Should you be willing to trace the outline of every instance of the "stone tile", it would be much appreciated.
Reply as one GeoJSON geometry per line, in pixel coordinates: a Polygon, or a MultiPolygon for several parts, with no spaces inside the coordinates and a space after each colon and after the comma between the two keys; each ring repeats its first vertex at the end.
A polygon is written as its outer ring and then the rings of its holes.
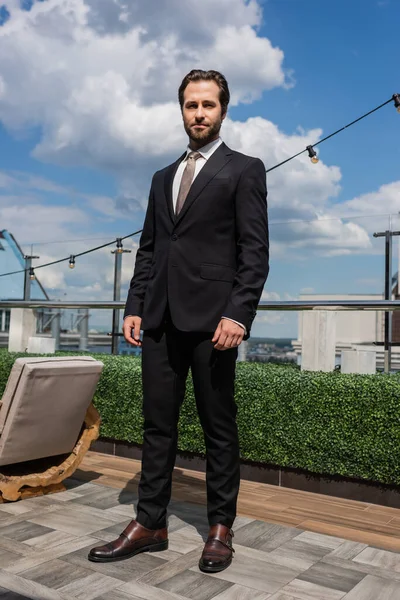
{"type": "MultiPolygon", "coordinates": [[[[236,544],[239,544],[243,546],[247,546],[254,548],[257,541],[260,537],[262,539],[261,544],[267,542],[269,532],[271,532],[275,526],[272,524],[257,520],[255,520],[250,523],[238,529],[235,533],[234,540],[232,541],[236,544]]],[[[296,530],[296,534],[299,535],[299,530],[296,530]]],[[[286,529],[283,526],[282,529],[286,529]]]]}
{"type": "Polygon", "coordinates": [[[16,525],[16,524],[28,521],[33,518],[41,516],[46,516],[50,514],[59,512],[63,505],[59,503],[55,503],[47,506],[40,506],[32,509],[27,512],[19,514],[13,515],[9,514],[7,519],[0,522],[0,527],[7,527],[10,525],[16,525]]]}
{"type": "Polygon", "coordinates": [[[254,589],[235,584],[230,587],[213,598],[213,600],[266,600],[271,598],[270,594],[254,590],[254,589]]]}
{"type": "Polygon", "coordinates": [[[299,557],[287,550],[283,551],[279,548],[270,553],[243,546],[236,545],[235,547],[236,551],[234,557],[235,561],[250,560],[268,562],[268,569],[272,569],[275,564],[278,567],[286,567],[291,570],[293,574],[293,578],[300,574],[314,564],[314,562],[305,560],[302,556],[299,557]]]}
{"type": "Polygon", "coordinates": [[[8,511],[0,511],[0,524],[5,521],[9,518],[9,513],[6,512],[8,511]]]}
{"type": "Polygon", "coordinates": [[[234,565],[238,562],[253,560],[259,562],[263,562],[267,563],[271,568],[275,565],[279,568],[280,566],[287,567],[294,572],[293,577],[300,573],[304,570],[303,568],[303,564],[299,565],[293,561],[289,561],[293,566],[289,566],[286,564],[282,564],[276,560],[272,553],[265,552],[260,550],[251,548],[244,546],[236,545],[233,563],[234,565]]]}
{"type": "Polygon", "coordinates": [[[346,595],[346,600],[400,600],[400,587],[398,582],[394,582],[389,580],[369,575],[367,575],[363,581],[358,584],[355,588],[346,595]]]}
{"type": "Polygon", "coordinates": [[[16,515],[25,513],[30,511],[31,509],[29,506],[25,505],[20,501],[18,502],[5,502],[0,504],[0,511],[9,514],[16,515]]]}
{"type": "Polygon", "coordinates": [[[169,549],[184,554],[198,548],[202,548],[204,544],[203,537],[192,527],[187,526],[178,530],[168,534],[169,544],[169,549]]]}
{"type": "MultiPolygon", "coordinates": [[[[15,594],[20,594],[24,599],[39,600],[72,600],[72,596],[66,595],[62,595],[56,590],[47,588],[37,583],[14,574],[8,573],[4,571],[0,571],[0,587],[4,588],[15,594]]],[[[6,596],[7,600],[9,600],[7,594],[6,596]]]]}
{"type": "Polygon", "coordinates": [[[10,573],[19,573],[40,565],[49,561],[65,556],[89,545],[94,545],[95,540],[89,537],[82,537],[58,546],[54,548],[47,549],[43,551],[34,553],[16,560],[4,569],[6,571],[10,573]]]}
{"type": "MultiPolygon", "coordinates": [[[[109,593],[99,596],[96,597],[96,600],[142,600],[140,597],[129,594],[118,589],[114,589],[112,593],[112,598],[111,598],[109,593]]],[[[0,595],[0,600],[1,600],[1,596],[0,595]]]]}
{"type": "Polygon", "coordinates": [[[119,490],[119,503],[123,504],[127,503],[128,504],[136,504],[138,500],[138,494],[132,490],[128,490],[124,489],[125,490],[119,490]]]}
{"type": "Polygon", "coordinates": [[[254,547],[264,551],[270,551],[275,549],[299,535],[299,529],[295,528],[281,526],[276,524],[269,524],[269,528],[267,532],[259,537],[255,540],[254,547]]]}
{"type": "Polygon", "coordinates": [[[88,482],[83,483],[82,480],[75,479],[73,478],[69,478],[63,482],[67,489],[68,490],[73,491],[82,495],[93,492],[99,490],[104,489],[104,486],[99,485],[94,483],[88,482]]]}
{"type": "Polygon", "coordinates": [[[279,592],[271,596],[270,596],[268,600],[296,600],[296,598],[292,596],[290,596],[284,593],[280,592],[279,592]]]}
{"type": "Polygon", "coordinates": [[[185,521],[186,525],[193,525],[203,535],[207,535],[209,527],[207,517],[206,508],[197,506],[198,505],[187,503],[187,505],[181,503],[171,502],[169,508],[169,516],[173,515],[185,521]]]}
{"type": "Polygon", "coordinates": [[[229,589],[232,585],[230,582],[209,577],[200,573],[196,573],[189,571],[185,571],[176,575],[157,586],[158,588],[184,596],[193,600],[209,600],[220,593],[229,589]]]}
{"type": "Polygon", "coordinates": [[[157,558],[161,559],[165,562],[172,562],[179,558],[182,558],[183,555],[178,552],[169,549],[161,552],[157,553],[157,558]]]}
{"type": "Polygon", "coordinates": [[[282,589],[281,591],[289,596],[293,596],[299,600],[340,600],[345,596],[346,592],[335,590],[317,585],[306,581],[295,579],[282,589]]]}
{"type": "MultiPolygon", "coordinates": [[[[122,591],[119,589],[114,589],[112,592],[112,596],[111,598],[109,593],[99,596],[96,597],[96,600],[142,600],[141,598],[135,595],[128,594],[127,592],[122,591]]],[[[1,596],[0,595],[0,600],[1,600],[1,596]]]]}
{"type": "Polygon", "coordinates": [[[256,519],[247,517],[237,516],[235,519],[232,529],[234,532],[238,531],[240,528],[253,522],[256,519]]]}
{"type": "Polygon", "coordinates": [[[96,573],[92,573],[82,579],[78,579],[60,588],[59,592],[69,594],[78,600],[92,600],[104,592],[109,594],[109,597],[112,598],[112,590],[121,585],[121,581],[120,580],[96,573]]]}
{"type": "Polygon", "coordinates": [[[315,556],[311,556],[304,551],[304,549],[299,550],[295,548],[279,547],[271,552],[266,553],[268,557],[268,561],[272,563],[290,568],[299,571],[299,573],[308,569],[319,560],[315,556]]]}
{"type": "Polygon", "coordinates": [[[125,584],[118,589],[118,591],[123,591],[139,598],[142,600],[187,600],[187,596],[183,596],[164,590],[161,593],[159,588],[150,586],[143,583],[139,583],[136,581],[132,581],[125,584]]]}
{"type": "Polygon", "coordinates": [[[382,568],[393,570],[400,573],[400,554],[388,551],[378,549],[370,547],[367,547],[353,559],[353,562],[366,564],[371,565],[382,568]]]}
{"type": "Polygon", "coordinates": [[[113,513],[122,515],[131,520],[136,518],[136,512],[135,508],[133,504],[127,504],[119,504],[115,506],[105,509],[104,511],[105,517],[109,513],[113,514],[113,513]]]}
{"type": "Polygon", "coordinates": [[[23,596],[15,592],[10,591],[5,589],[6,588],[0,588],[0,600],[25,600],[28,598],[25,596],[23,596]]]}
{"type": "Polygon", "coordinates": [[[120,492],[118,489],[108,488],[100,489],[84,494],[70,501],[73,504],[78,504],[95,508],[103,510],[117,506],[120,502],[119,500],[120,492]]]}
{"type": "Polygon", "coordinates": [[[307,531],[304,531],[296,537],[297,541],[305,542],[311,544],[333,550],[337,548],[346,541],[343,539],[307,531]]]}
{"type": "Polygon", "coordinates": [[[310,561],[314,563],[321,559],[325,556],[330,553],[331,549],[324,546],[320,546],[313,544],[301,541],[297,538],[295,538],[290,541],[280,546],[279,550],[284,553],[284,552],[288,552],[291,556],[295,557],[299,560],[310,561]]]}
{"type": "Polygon", "coordinates": [[[84,564],[80,567],[68,563],[59,559],[55,559],[42,564],[27,570],[20,573],[21,577],[34,581],[46,587],[54,589],[58,589],[70,583],[83,578],[92,573],[89,569],[85,568],[84,564]]]}
{"type": "Polygon", "coordinates": [[[187,522],[182,519],[176,515],[173,514],[168,516],[168,529],[169,535],[175,531],[184,528],[188,526],[187,522]]]}
{"type": "MultiPolygon", "coordinates": [[[[159,585],[172,577],[174,577],[183,572],[198,564],[201,553],[201,551],[197,549],[184,555],[177,555],[180,557],[171,562],[165,562],[158,567],[150,571],[138,579],[139,582],[154,586],[159,585]]],[[[165,552],[161,552],[156,554],[161,557],[165,552]]]]}
{"type": "Polygon", "coordinates": [[[53,530],[48,533],[26,540],[24,544],[36,549],[39,550],[44,549],[42,550],[53,548],[62,544],[73,541],[77,539],[77,537],[60,531],[53,530]]]}
{"type": "Polygon", "coordinates": [[[65,502],[71,501],[81,497],[81,494],[77,493],[78,492],[68,491],[61,492],[53,495],[52,498],[54,501],[65,502]]]}
{"type": "Polygon", "coordinates": [[[4,527],[0,527],[0,536],[11,539],[17,541],[22,542],[44,534],[50,533],[54,530],[47,526],[32,523],[28,521],[24,521],[22,522],[4,527]]]}
{"type": "MultiPolygon", "coordinates": [[[[240,554],[240,548],[237,548],[232,565],[225,570],[219,573],[207,576],[217,578],[257,590],[267,592],[271,594],[276,592],[295,578],[300,571],[267,562],[269,554],[247,548],[245,548],[246,553],[252,552],[253,553],[259,552],[260,558],[258,559],[247,554],[240,554]]],[[[194,567],[189,570],[200,572],[198,567],[194,567]]]]}
{"type": "Polygon", "coordinates": [[[0,536],[0,551],[3,550],[22,556],[26,556],[30,555],[34,553],[34,549],[30,547],[24,542],[20,542],[3,537],[0,536]]]}
{"type": "Polygon", "coordinates": [[[319,562],[306,571],[301,574],[297,577],[298,580],[307,581],[319,585],[319,586],[333,589],[345,592],[348,592],[352,589],[365,577],[365,573],[333,565],[324,564],[319,562]]]}
{"type": "Polygon", "coordinates": [[[351,560],[364,550],[367,546],[366,544],[355,542],[350,541],[346,541],[331,552],[328,556],[333,557],[340,558],[346,560],[351,560]]]}
{"type": "MultiPolygon", "coordinates": [[[[98,538],[103,539],[109,542],[114,540],[119,537],[119,536],[129,523],[130,523],[131,519],[129,519],[117,524],[114,524],[108,527],[99,530],[92,533],[91,535],[98,538]]],[[[108,511],[103,511],[106,512],[108,511]]]]}
{"type": "Polygon", "coordinates": [[[17,501],[23,505],[30,508],[30,510],[37,509],[41,509],[50,506],[54,504],[54,498],[57,494],[48,494],[50,495],[45,495],[28,498],[17,501]]]}
{"type": "Polygon", "coordinates": [[[355,562],[351,560],[345,560],[328,555],[322,559],[321,558],[321,563],[324,563],[342,567],[346,569],[362,572],[366,575],[372,575],[383,578],[389,579],[393,581],[397,581],[400,586],[400,573],[396,571],[378,567],[368,564],[359,562],[355,562]]]}
{"type": "Polygon", "coordinates": [[[92,506],[88,506],[80,504],[74,503],[69,503],[66,508],[75,511],[82,514],[96,517],[100,519],[104,519],[105,517],[110,520],[117,524],[127,520],[125,516],[120,514],[111,512],[105,514],[105,510],[96,508],[92,506]]]}
{"type": "Polygon", "coordinates": [[[97,544],[93,544],[83,547],[67,555],[63,556],[62,560],[79,567],[84,566],[92,571],[118,579],[122,582],[127,582],[140,577],[152,570],[166,563],[158,557],[158,553],[142,553],[131,558],[121,561],[116,561],[108,563],[94,562],[89,561],[87,557],[90,549],[97,544]]]}
{"type": "Polygon", "coordinates": [[[15,563],[15,561],[20,559],[21,555],[5,549],[1,549],[0,552],[0,568],[4,569],[15,563]]]}
{"type": "Polygon", "coordinates": [[[184,571],[184,572],[174,576],[156,587],[183,596],[192,600],[209,600],[218,594],[230,588],[233,585],[227,581],[220,580],[209,577],[200,573],[194,573],[190,571],[184,571]]]}
{"type": "MultiPolygon", "coordinates": [[[[88,507],[77,506],[69,503],[57,512],[40,516],[35,518],[30,519],[30,522],[39,525],[46,525],[54,529],[78,536],[87,535],[103,528],[109,527],[115,523],[115,518],[105,517],[100,510],[100,514],[96,514],[95,509],[92,510],[88,507]]],[[[123,517],[119,518],[122,522],[123,517]]]]}

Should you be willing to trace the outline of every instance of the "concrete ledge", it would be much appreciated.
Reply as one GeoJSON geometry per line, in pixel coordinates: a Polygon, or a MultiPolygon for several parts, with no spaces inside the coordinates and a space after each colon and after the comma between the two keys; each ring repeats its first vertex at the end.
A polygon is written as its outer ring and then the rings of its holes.
{"type": "MultiPolygon", "coordinates": [[[[333,475],[325,475],[313,473],[299,469],[282,468],[278,466],[241,460],[241,478],[247,480],[325,495],[396,508],[400,508],[400,486],[391,486],[365,480],[356,479],[333,475]]],[[[106,438],[100,438],[91,445],[90,451],[139,460],[142,458],[142,450],[140,445],[106,438]]],[[[188,452],[178,452],[175,467],[189,469],[205,473],[205,460],[203,456],[188,452]]]]}

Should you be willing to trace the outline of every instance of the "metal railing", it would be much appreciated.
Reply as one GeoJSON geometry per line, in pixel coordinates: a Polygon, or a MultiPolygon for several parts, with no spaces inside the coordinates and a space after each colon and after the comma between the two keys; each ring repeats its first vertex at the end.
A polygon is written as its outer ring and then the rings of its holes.
{"type": "MultiPolygon", "coordinates": [[[[293,301],[276,301],[260,302],[258,306],[258,310],[284,311],[289,310],[310,310],[322,308],[328,310],[372,310],[389,311],[400,310],[400,300],[297,300],[293,301]]],[[[47,301],[43,300],[15,300],[5,301],[0,300],[0,309],[21,308],[57,308],[74,309],[78,308],[101,309],[124,309],[125,305],[124,301],[101,300],[97,301],[61,301],[51,300],[47,301]]]]}
{"type": "MultiPolygon", "coordinates": [[[[363,310],[384,311],[391,317],[393,311],[400,310],[400,300],[296,300],[294,301],[265,301],[259,303],[258,310],[265,311],[304,311],[317,310],[340,311],[358,311],[363,310]]],[[[116,329],[119,322],[119,311],[125,308],[125,301],[74,301],[18,300],[9,301],[0,301],[0,309],[24,308],[31,309],[51,308],[62,309],[88,309],[113,310],[112,328],[111,335],[114,341],[120,333],[116,329]]],[[[385,355],[385,371],[389,371],[391,363],[392,334],[391,319],[390,317],[390,327],[385,327],[383,347],[385,355]]],[[[117,345],[113,342],[113,349],[117,345]]]]}

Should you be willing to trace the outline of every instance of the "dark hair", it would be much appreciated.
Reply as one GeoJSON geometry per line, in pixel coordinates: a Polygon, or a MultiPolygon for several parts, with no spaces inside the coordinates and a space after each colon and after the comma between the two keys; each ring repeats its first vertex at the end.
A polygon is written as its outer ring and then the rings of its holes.
{"type": "Polygon", "coordinates": [[[213,70],[206,71],[198,69],[194,69],[185,76],[179,88],[178,96],[181,109],[182,109],[184,100],[184,91],[189,83],[205,80],[206,81],[213,81],[219,86],[219,98],[223,113],[227,112],[229,102],[230,98],[230,94],[227,80],[220,72],[213,70]]]}

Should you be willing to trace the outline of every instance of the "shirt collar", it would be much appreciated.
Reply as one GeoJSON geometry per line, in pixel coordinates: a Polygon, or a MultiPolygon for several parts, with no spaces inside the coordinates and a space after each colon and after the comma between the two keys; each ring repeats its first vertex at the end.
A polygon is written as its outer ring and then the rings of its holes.
{"type": "MultiPolygon", "coordinates": [[[[222,140],[219,136],[217,139],[207,144],[199,149],[198,151],[205,160],[208,160],[213,153],[222,143],[222,140]]],[[[192,149],[188,146],[186,151],[186,155],[185,160],[190,152],[192,152],[192,149]]]]}

